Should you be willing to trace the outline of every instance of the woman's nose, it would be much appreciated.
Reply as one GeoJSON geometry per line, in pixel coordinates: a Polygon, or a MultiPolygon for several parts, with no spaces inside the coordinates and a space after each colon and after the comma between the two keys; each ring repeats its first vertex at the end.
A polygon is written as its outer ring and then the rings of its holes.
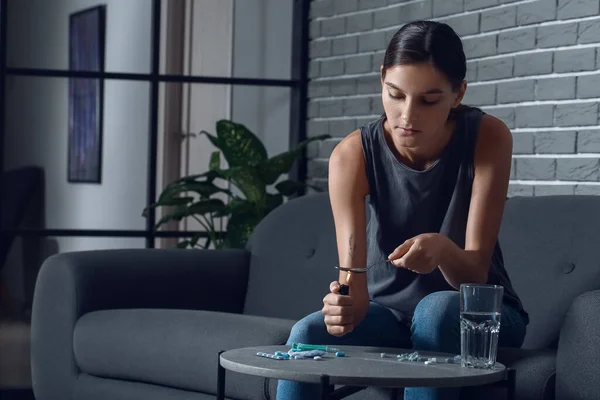
{"type": "Polygon", "coordinates": [[[416,109],[414,105],[408,102],[407,101],[406,105],[402,111],[401,116],[402,119],[408,123],[411,123],[417,120],[417,114],[416,109]]]}

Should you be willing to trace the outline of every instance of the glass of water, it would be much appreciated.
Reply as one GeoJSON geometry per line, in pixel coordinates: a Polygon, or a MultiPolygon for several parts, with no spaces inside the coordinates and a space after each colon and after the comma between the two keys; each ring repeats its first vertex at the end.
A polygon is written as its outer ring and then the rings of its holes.
{"type": "Polygon", "coordinates": [[[482,284],[461,284],[460,289],[460,316],[461,338],[461,358],[463,367],[490,369],[495,367],[498,344],[498,339],[501,322],[501,313],[504,287],[498,285],[482,284]]]}

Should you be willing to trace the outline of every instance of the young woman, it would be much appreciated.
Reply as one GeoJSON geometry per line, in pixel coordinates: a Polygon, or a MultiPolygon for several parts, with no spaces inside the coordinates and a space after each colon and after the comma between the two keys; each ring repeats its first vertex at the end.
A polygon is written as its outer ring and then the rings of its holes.
{"type": "MultiPolygon", "coordinates": [[[[338,281],[332,282],[322,310],[305,317],[294,326],[288,342],[396,347],[460,354],[459,288],[462,283],[490,283],[504,286],[504,300],[499,338],[499,346],[521,347],[529,320],[504,268],[498,237],[508,187],[512,153],[512,139],[510,131],[502,121],[475,108],[460,104],[466,90],[466,62],[461,40],[447,24],[428,21],[416,21],[403,26],[390,41],[381,68],[382,100],[385,114],[344,138],[335,149],[330,159],[329,178],[329,194],[334,217],[340,265],[344,267],[363,267],[382,260],[393,260],[376,264],[367,274],[351,274],[349,296],[339,295],[339,285],[347,280],[347,273],[341,272],[338,281]],[[371,217],[367,224],[365,209],[368,201],[371,217]]],[[[317,399],[318,386],[280,380],[277,399],[317,399]]],[[[410,388],[405,390],[405,400],[458,399],[457,389],[410,388]]]]}

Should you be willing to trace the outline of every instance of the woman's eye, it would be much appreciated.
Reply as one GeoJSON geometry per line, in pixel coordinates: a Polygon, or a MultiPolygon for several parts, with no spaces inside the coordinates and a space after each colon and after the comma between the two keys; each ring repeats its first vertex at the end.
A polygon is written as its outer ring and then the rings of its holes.
{"type": "MultiPolygon", "coordinates": [[[[422,99],[421,102],[425,105],[433,105],[437,103],[438,102],[437,98],[436,100],[422,99]]],[[[390,92],[388,92],[389,97],[396,100],[400,100],[404,98],[403,97],[402,95],[396,95],[390,92]]]]}

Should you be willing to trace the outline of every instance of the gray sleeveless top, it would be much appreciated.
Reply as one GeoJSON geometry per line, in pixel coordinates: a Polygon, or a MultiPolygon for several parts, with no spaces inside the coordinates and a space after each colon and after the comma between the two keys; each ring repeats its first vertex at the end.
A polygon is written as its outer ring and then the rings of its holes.
{"type": "MultiPolygon", "coordinates": [[[[383,126],[385,115],[362,127],[361,137],[366,166],[366,171],[370,190],[368,203],[370,215],[367,227],[367,265],[384,259],[405,240],[423,233],[442,233],[454,241],[459,247],[464,248],[466,230],[474,172],[474,153],[480,121],[484,112],[477,108],[463,107],[456,115],[456,126],[450,141],[437,161],[424,171],[414,170],[400,162],[395,156],[385,140],[383,126]]],[[[396,267],[388,263],[378,263],[368,271],[368,285],[371,300],[389,308],[401,321],[410,322],[416,305],[425,296],[436,291],[455,290],[446,281],[438,268],[430,274],[416,274],[408,270],[396,267]]],[[[489,272],[488,283],[502,285],[504,289],[505,303],[520,311],[528,323],[528,318],[505,270],[500,245],[496,243],[489,272]]]]}

